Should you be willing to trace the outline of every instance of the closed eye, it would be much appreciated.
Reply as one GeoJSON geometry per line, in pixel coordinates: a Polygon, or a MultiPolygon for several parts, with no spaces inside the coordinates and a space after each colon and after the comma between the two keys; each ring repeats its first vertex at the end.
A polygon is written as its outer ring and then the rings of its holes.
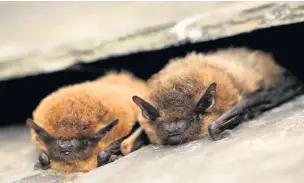
{"type": "Polygon", "coordinates": [[[83,144],[86,146],[90,145],[90,141],[89,140],[85,140],[84,139],[83,144]]]}

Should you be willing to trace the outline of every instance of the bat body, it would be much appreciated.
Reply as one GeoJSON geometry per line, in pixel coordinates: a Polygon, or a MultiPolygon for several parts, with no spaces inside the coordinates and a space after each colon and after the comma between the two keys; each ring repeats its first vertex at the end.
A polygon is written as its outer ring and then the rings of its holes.
{"type": "Polygon", "coordinates": [[[147,134],[151,142],[155,144],[163,144],[174,145],[184,143],[204,137],[209,135],[212,139],[217,140],[223,138],[231,133],[230,129],[242,122],[253,118],[259,115],[263,112],[284,102],[298,95],[303,92],[303,84],[288,71],[277,64],[275,62],[270,54],[261,51],[242,48],[230,48],[202,54],[191,53],[183,58],[172,59],[161,71],[153,75],[148,81],[148,94],[146,98],[142,98],[138,96],[133,96],[133,100],[139,107],[142,111],[139,117],[140,124],[147,134]]]}
{"type": "Polygon", "coordinates": [[[40,166],[50,168],[66,172],[89,171],[105,163],[102,161],[108,160],[113,153],[117,153],[120,149],[120,144],[130,133],[136,122],[140,111],[137,106],[133,103],[132,98],[134,94],[142,95],[146,94],[147,87],[145,82],[125,72],[119,73],[110,72],[104,76],[95,80],[66,86],[59,89],[44,98],[33,112],[33,120],[28,119],[26,123],[30,126],[32,140],[38,148],[42,151],[39,157],[40,166]],[[101,155],[107,152],[106,156],[101,155]],[[106,150],[111,149],[111,151],[106,150]]]}

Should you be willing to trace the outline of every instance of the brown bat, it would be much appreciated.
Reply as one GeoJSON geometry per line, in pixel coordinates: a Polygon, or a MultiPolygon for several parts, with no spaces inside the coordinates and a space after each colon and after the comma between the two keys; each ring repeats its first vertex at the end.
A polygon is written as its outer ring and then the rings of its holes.
{"type": "Polygon", "coordinates": [[[262,51],[243,48],[229,48],[203,54],[191,53],[183,58],[177,58],[170,61],[160,72],[153,75],[148,81],[148,95],[145,99],[138,96],[133,96],[133,100],[139,107],[142,111],[139,117],[140,124],[147,134],[151,142],[155,144],[164,144],[173,145],[180,144],[195,140],[209,135],[214,140],[218,140],[230,135],[230,130],[242,122],[253,118],[272,108],[281,104],[303,92],[303,84],[287,70],[276,63],[271,55],[262,51]]]}
{"type": "Polygon", "coordinates": [[[138,134],[138,138],[130,135],[139,127],[135,128],[140,110],[131,99],[134,94],[141,95],[146,95],[147,87],[145,82],[126,72],[117,73],[111,72],[104,76],[95,80],[66,86],[59,89],[44,98],[33,112],[33,119],[28,119],[27,124],[31,129],[31,136],[34,143],[41,151],[39,158],[39,162],[35,167],[45,169],[50,168],[65,172],[87,172],[97,167],[113,161],[117,158],[120,152],[120,145],[125,139],[129,147],[127,152],[123,152],[126,154],[139,148],[138,146],[133,147],[134,143],[141,145],[141,140],[142,134],[138,134]]]}

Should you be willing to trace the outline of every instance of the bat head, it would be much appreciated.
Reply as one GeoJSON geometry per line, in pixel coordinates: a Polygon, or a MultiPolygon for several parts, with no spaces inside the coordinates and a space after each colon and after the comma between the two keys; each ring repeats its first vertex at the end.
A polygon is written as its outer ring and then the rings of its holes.
{"type": "Polygon", "coordinates": [[[193,101],[191,106],[190,104],[188,108],[183,107],[179,109],[174,107],[167,109],[159,109],[143,99],[137,96],[133,96],[133,100],[136,104],[141,110],[143,119],[155,130],[156,135],[160,141],[159,144],[174,145],[185,143],[189,141],[197,139],[200,137],[202,125],[203,123],[202,119],[202,115],[206,114],[208,109],[214,106],[216,98],[216,83],[211,83],[207,88],[200,97],[198,101],[193,101]]]}
{"type": "Polygon", "coordinates": [[[107,134],[111,131],[113,127],[117,125],[118,119],[113,120],[104,127],[97,132],[94,136],[87,136],[71,138],[66,139],[60,138],[56,138],[52,136],[44,129],[38,125],[31,119],[27,119],[26,122],[29,127],[34,130],[37,135],[37,139],[40,143],[44,144],[47,148],[47,152],[45,152],[51,160],[62,161],[69,163],[71,163],[76,160],[85,160],[91,157],[95,149],[99,142],[105,138],[107,134]]]}

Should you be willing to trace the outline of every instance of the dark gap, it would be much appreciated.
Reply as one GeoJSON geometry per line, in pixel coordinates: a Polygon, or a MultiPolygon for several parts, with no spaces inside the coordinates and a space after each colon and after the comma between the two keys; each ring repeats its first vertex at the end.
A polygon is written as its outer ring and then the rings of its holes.
{"type": "Polygon", "coordinates": [[[189,52],[194,51],[209,51],[232,46],[245,46],[250,48],[263,50],[273,53],[278,63],[287,68],[304,81],[304,74],[300,65],[302,57],[302,47],[304,27],[304,23],[296,23],[294,24],[286,25],[264,29],[212,41],[204,42],[193,44],[187,43],[183,45],[155,51],[142,52],[100,60],[93,63],[85,64],[78,64],[68,69],[62,71],[46,74],[42,74],[4,81],[0,82],[0,89],[2,109],[0,125],[7,125],[17,123],[24,123],[25,119],[32,116],[32,111],[38,104],[41,99],[51,92],[60,87],[68,84],[80,82],[87,80],[91,80],[101,75],[106,71],[110,69],[121,70],[129,70],[139,77],[146,79],[154,73],[160,70],[167,62],[171,57],[184,56],[189,52]]]}

